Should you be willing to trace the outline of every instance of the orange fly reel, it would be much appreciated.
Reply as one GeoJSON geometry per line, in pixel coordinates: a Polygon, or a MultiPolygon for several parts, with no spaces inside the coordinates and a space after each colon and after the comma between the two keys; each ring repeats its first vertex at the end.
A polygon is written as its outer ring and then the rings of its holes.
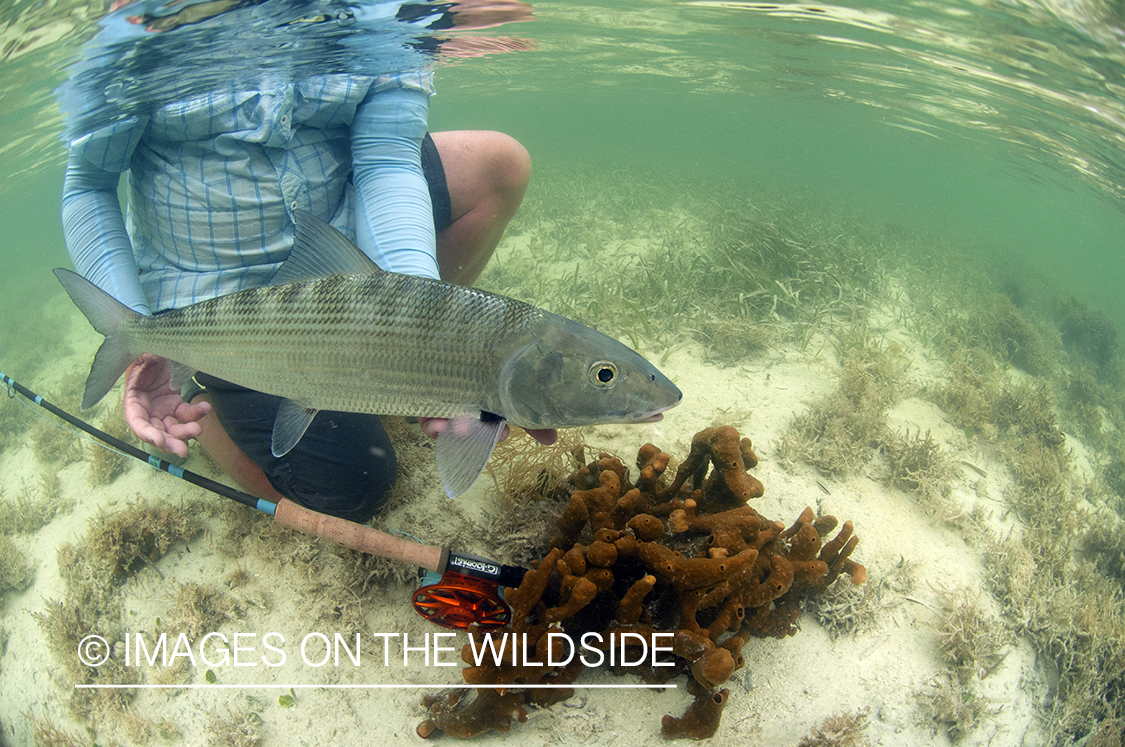
{"type": "Polygon", "coordinates": [[[472,624],[485,631],[502,627],[511,619],[511,610],[504,601],[501,590],[505,587],[517,587],[523,580],[526,569],[501,564],[478,556],[449,552],[439,567],[445,572],[439,577],[436,571],[425,572],[420,568],[420,587],[413,593],[412,602],[415,610],[423,617],[440,626],[452,629],[466,629],[472,624]]]}
{"type": "Polygon", "coordinates": [[[491,630],[504,626],[511,617],[510,609],[501,597],[499,584],[494,581],[471,577],[454,571],[447,571],[439,581],[418,588],[413,594],[412,601],[415,610],[426,619],[440,626],[452,629],[465,629],[475,623],[481,630],[491,630]]]}

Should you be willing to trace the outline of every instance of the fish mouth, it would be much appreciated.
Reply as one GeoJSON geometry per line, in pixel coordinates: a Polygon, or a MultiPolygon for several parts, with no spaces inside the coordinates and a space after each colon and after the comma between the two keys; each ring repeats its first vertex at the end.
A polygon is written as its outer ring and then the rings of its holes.
{"type": "Polygon", "coordinates": [[[657,422],[663,419],[663,413],[679,404],[680,398],[674,403],[655,409],[638,412],[629,417],[629,422],[636,423],[644,423],[657,422]]]}

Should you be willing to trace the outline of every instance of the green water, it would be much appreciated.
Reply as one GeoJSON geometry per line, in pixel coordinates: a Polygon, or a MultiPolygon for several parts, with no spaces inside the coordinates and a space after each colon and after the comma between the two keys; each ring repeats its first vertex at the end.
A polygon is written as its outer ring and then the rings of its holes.
{"type": "MultiPolygon", "coordinates": [[[[941,235],[984,252],[1000,252],[1055,278],[1060,293],[1073,293],[1125,324],[1125,294],[1118,292],[1125,265],[1119,237],[1124,236],[1125,110],[1118,101],[1125,57],[1116,40],[1118,22],[1111,7],[1085,6],[1086,19],[1053,13],[1047,5],[888,3],[822,7],[824,12],[740,3],[607,2],[595,4],[538,3],[534,21],[474,32],[477,36],[530,38],[538,49],[463,60],[440,70],[431,128],[495,128],[523,141],[540,168],[581,164],[642,167],[664,175],[670,185],[708,175],[766,189],[796,190],[825,204],[941,235]]],[[[0,69],[3,97],[0,219],[7,247],[3,304],[40,298],[53,282],[46,269],[64,262],[57,208],[63,153],[56,135],[62,122],[50,96],[64,62],[91,29],[74,8],[71,32],[52,45],[42,41],[26,54],[11,54],[0,69]]],[[[28,26],[46,23],[18,7],[11,11],[28,26]]]]}
{"type": "MultiPolygon", "coordinates": [[[[537,170],[522,213],[513,224],[512,239],[525,240],[528,226],[555,206],[582,211],[581,195],[561,199],[558,186],[591,174],[591,201],[608,185],[639,200],[635,215],[647,222],[646,205],[732,220],[760,194],[764,204],[800,206],[794,214],[813,224],[818,213],[835,216],[825,224],[858,236],[909,237],[910,251],[934,254],[932,268],[970,256],[1000,284],[1008,273],[1036,276],[1035,294],[1018,303],[1041,324],[1058,300],[1071,295],[1125,329],[1125,96],[1125,20],[1116,4],[930,2],[811,6],[653,0],[570,3],[554,0],[534,5],[534,20],[471,32],[510,48],[515,37],[532,51],[502,52],[440,63],[430,129],[494,129],[510,133],[527,147],[537,170]]],[[[0,370],[31,385],[48,377],[53,353],[62,354],[73,315],[49,269],[69,265],[58,214],[65,154],[59,138],[63,122],[50,92],[65,79],[67,61],[91,34],[98,14],[76,1],[43,7],[28,1],[0,9],[0,98],[0,238],[5,246],[0,281],[0,370]]],[[[588,204],[593,230],[613,234],[607,248],[658,229],[588,204]]],[[[558,264],[579,279],[614,260],[577,243],[559,248],[558,264]]],[[[551,270],[542,272],[542,297],[522,288],[520,298],[551,308],[557,304],[551,270]]],[[[573,314],[595,324],[622,325],[621,319],[600,319],[580,297],[569,299],[573,314]]],[[[706,243],[728,226],[714,226],[695,237],[677,237],[683,246],[706,243]]],[[[1119,390],[1105,400],[1107,424],[1125,408],[1119,390]]],[[[1066,371],[1050,383],[1059,398],[1067,383],[1066,371]]],[[[1109,492],[1125,486],[1123,466],[1109,492]]],[[[1121,450],[1120,430],[1105,448],[1121,450]]],[[[483,279],[503,286],[495,268],[483,279]]],[[[677,331],[657,339],[671,346],[677,331]]]]}
{"type": "Polygon", "coordinates": [[[711,174],[755,187],[797,190],[823,202],[948,237],[977,251],[1001,253],[1053,277],[1062,293],[1073,293],[1125,323],[1125,296],[1118,291],[1125,269],[1120,237],[1125,235],[1121,181],[1125,135],[1118,96],[1123,54],[1113,41],[1113,19],[1092,21],[1089,35],[1075,29],[1080,20],[1054,16],[1044,8],[1013,9],[968,3],[918,4],[871,3],[859,7],[894,31],[846,21],[843,7],[832,7],[830,20],[813,12],[766,13],[738,3],[707,7],[657,2],[573,7],[539,6],[537,23],[511,26],[511,34],[540,39],[540,52],[497,56],[442,71],[432,117],[436,126],[500,127],[522,139],[540,165],[579,162],[642,166],[664,173],[670,182],[711,174]]]}

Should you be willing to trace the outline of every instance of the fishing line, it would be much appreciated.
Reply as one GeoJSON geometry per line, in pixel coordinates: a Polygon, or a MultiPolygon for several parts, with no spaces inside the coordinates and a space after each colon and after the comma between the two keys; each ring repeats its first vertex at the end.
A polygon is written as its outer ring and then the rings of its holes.
{"type": "Polygon", "coordinates": [[[110,435],[59,408],[31,390],[0,371],[0,382],[7,386],[9,398],[15,399],[15,392],[21,395],[27,400],[105,444],[108,448],[147,464],[156,469],[195,485],[271,515],[274,515],[275,504],[258,498],[193,472],[186,470],[110,435]]]}
{"type": "MultiPolygon", "coordinates": [[[[6,388],[8,397],[30,412],[34,416],[42,421],[71,434],[98,447],[126,457],[131,456],[108,444],[101,442],[84,432],[71,427],[65,422],[59,422],[37,409],[24,397],[17,397],[14,389],[9,384],[6,388]]],[[[1,380],[7,385],[7,381],[1,380]]]]}

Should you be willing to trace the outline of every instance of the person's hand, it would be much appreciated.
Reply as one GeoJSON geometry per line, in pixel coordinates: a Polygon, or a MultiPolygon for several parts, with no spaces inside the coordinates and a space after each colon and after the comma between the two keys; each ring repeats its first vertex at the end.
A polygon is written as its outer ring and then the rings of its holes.
{"type": "MultiPolygon", "coordinates": [[[[449,419],[439,418],[419,417],[418,422],[423,432],[428,436],[435,439],[448,427],[449,419]]],[[[557,439],[557,429],[526,429],[527,433],[535,440],[543,445],[552,445],[557,439]]],[[[510,428],[505,425],[500,438],[501,442],[510,435],[510,428]]]]}
{"type": "Polygon", "coordinates": [[[123,406],[126,422],[132,432],[141,440],[165,452],[184,458],[188,456],[187,441],[200,435],[201,427],[198,421],[211,411],[210,403],[202,402],[193,405],[185,403],[178,392],[170,388],[171,366],[167,360],[151,354],[142,354],[126,370],[123,406]]]}

